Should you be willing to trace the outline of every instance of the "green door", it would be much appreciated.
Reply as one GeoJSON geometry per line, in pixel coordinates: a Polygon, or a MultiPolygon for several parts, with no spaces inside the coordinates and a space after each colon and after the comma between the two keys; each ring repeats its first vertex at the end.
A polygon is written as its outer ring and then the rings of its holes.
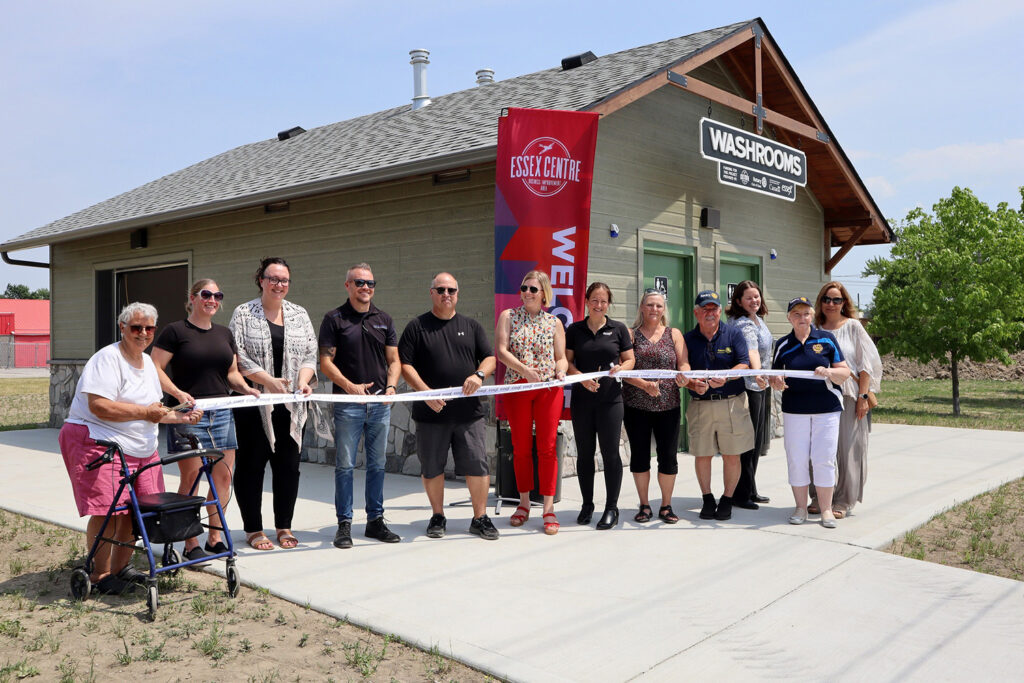
{"type": "MultiPolygon", "coordinates": [[[[644,275],[643,289],[656,288],[665,291],[669,325],[685,333],[695,325],[692,309],[692,303],[695,296],[694,259],[693,249],[670,244],[645,241],[643,269],[644,275]]],[[[684,390],[682,394],[682,412],[679,442],[679,451],[688,450],[688,444],[685,421],[685,414],[688,401],[688,393],[684,390]]]]}
{"type": "Polygon", "coordinates": [[[729,306],[732,290],[737,284],[745,280],[750,280],[757,283],[763,287],[761,276],[761,258],[754,256],[748,256],[736,254],[729,254],[720,256],[719,265],[719,294],[726,310],[729,306]]]}

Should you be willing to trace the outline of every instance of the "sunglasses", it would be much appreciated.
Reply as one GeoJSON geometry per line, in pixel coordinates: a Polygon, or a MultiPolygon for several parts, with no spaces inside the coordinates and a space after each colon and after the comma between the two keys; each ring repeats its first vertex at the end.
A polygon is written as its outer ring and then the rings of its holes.
{"type": "Polygon", "coordinates": [[[157,328],[157,325],[149,325],[131,324],[127,326],[132,333],[137,334],[143,333],[150,335],[154,333],[157,328]]]}
{"type": "Polygon", "coordinates": [[[375,280],[358,279],[350,280],[357,288],[366,287],[371,289],[375,288],[376,282],[375,280]]]}
{"type": "Polygon", "coordinates": [[[202,289],[199,293],[200,297],[204,300],[212,298],[217,302],[223,301],[225,295],[222,291],[213,292],[207,289],[202,289]]]}
{"type": "Polygon", "coordinates": [[[290,278],[280,278],[272,276],[264,276],[263,279],[269,281],[273,285],[282,285],[287,286],[290,282],[290,278]]]}
{"type": "Polygon", "coordinates": [[[533,286],[521,285],[520,290],[522,292],[526,292],[528,291],[535,294],[539,292],[540,288],[533,286]]]}
{"type": "Polygon", "coordinates": [[[845,297],[833,297],[823,296],[820,301],[825,304],[831,304],[840,305],[845,302],[845,297]]]}
{"type": "Polygon", "coordinates": [[[442,295],[446,293],[449,295],[455,295],[458,291],[458,289],[454,287],[434,287],[433,289],[437,294],[442,295]]]}

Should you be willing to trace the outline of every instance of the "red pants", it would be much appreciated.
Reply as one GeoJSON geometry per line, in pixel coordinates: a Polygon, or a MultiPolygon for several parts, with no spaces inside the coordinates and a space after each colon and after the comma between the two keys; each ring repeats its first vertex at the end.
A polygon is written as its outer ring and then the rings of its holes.
{"type": "Polygon", "coordinates": [[[534,483],[533,460],[533,433],[535,424],[538,468],[538,488],[541,496],[555,495],[557,476],[556,443],[558,423],[563,409],[563,388],[559,387],[509,394],[504,397],[504,401],[510,428],[513,448],[513,460],[518,492],[523,493],[531,491],[534,483]]]}

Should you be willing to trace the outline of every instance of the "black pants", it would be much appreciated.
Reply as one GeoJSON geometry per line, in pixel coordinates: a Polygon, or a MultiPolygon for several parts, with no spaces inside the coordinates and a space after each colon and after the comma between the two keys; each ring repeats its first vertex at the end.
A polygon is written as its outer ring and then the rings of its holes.
{"type": "Polygon", "coordinates": [[[623,467],[619,451],[620,439],[623,417],[623,405],[621,401],[612,403],[589,400],[572,401],[572,421],[577,449],[577,475],[584,504],[593,504],[594,493],[595,459],[596,446],[599,441],[603,461],[607,509],[616,507],[621,486],[623,467]]]}
{"type": "Polygon", "coordinates": [[[758,494],[755,477],[760,456],[765,453],[770,442],[770,395],[769,390],[759,392],[747,390],[748,406],[755,437],[753,449],[740,454],[741,473],[732,498],[738,501],[747,501],[758,494]]]}
{"type": "Polygon", "coordinates": [[[272,486],[275,529],[290,529],[298,492],[299,478],[299,458],[300,448],[290,436],[290,412],[283,406],[275,406],[271,420],[275,438],[275,452],[271,450],[263,428],[258,407],[235,409],[236,434],[238,443],[234,479],[235,494],[241,514],[245,532],[251,533],[263,530],[262,506],[263,484],[266,466],[269,461],[272,473],[272,486]]]}
{"type": "Polygon", "coordinates": [[[625,406],[624,423],[630,445],[631,454],[630,471],[634,473],[650,472],[651,440],[653,435],[656,446],[659,474],[676,475],[678,471],[678,443],[680,426],[681,410],[679,406],[668,410],[654,412],[625,406]]]}

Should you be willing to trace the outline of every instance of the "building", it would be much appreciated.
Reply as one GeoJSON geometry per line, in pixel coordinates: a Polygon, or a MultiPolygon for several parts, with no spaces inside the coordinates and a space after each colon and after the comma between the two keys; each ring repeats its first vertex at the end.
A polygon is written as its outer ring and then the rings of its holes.
{"type": "Polygon", "coordinates": [[[34,299],[0,299],[0,368],[45,368],[49,359],[50,335],[50,301],[34,299]]]}
{"type": "MultiPolygon", "coordinates": [[[[126,301],[145,300],[157,305],[164,323],[181,315],[188,283],[198,277],[213,276],[227,294],[226,312],[255,295],[251,277],[260,257],[280,254],[292,264],[291,299],[305,306],[314,318],[343,301],[343,269],[354,262],[369,261],[379,282],[376,301],[402,325],[430,305],[425,290],[436,270],[452,270],[461,281],[460,309],[490,328],[493,320],[494,194],[497,119],[506,106],[600,112],[591,215],[589,278],[607,281],[617,293],[613,317],[631,321],[640,291],[658,281],[671,281],[679,295],[670,297],[674,325],[689,326],[693,292],[750,277],[764,284],[768,306],[777,313],[793,295],[815,294],[833,266],[855,245],[886,243],[894,238],[889,226],[763,21],[756,19],[595,58],[587,54],[544,71],[497,82],[482,73],[476,87],[406,105],[306,131],[296,126],[269,139],[238,147],[0,244],[0,252],[49,245],[53,304],[52,419],[56,426],[66,413],[80,366],[99,347],[115,338],[114,312],[126,301]],[[698,134],[704,117],[804,151],[807,181],[789,202],[720,182],[718,163],[702,157],[698,134]]],[[[389,470],[417,473],[414,457],[405,462],[411,446],[407,411],[399,408],[389,447],[389,470]]],[[[330,450],[310,441],[310,459],[331,460],[330,450]]],[[[777,334],[786,330],[783,314],[769,318],[777,334]]]]}

